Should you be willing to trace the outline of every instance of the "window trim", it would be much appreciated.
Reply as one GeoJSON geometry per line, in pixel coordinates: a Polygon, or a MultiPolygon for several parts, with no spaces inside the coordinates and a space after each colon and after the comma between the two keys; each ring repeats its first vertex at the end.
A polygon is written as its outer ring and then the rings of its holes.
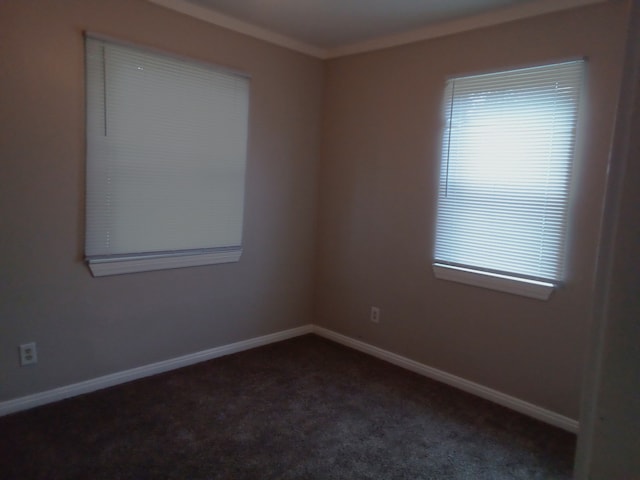
{"type": "Polygon", "coordinates": [[[86,261],[93,276],[97,277],[149,271],[171,269],[196,266],[203,266],[216,264],[238,262],[242,253],[242,247],[232,247],[195,251],[191,250],[179,252],[161,252],[143,255],[138,254],[126,255],[115,255],[87,257],[86,261]]]}
{"type": "MultiPolygon", "coordinates": [[[[476,265],[452,262],[436,257],[436,232],[434,232],[434,247],[432,261],[432,267],[435,278],[447,281],[451,281],[541,300],[548,300],[555,289],[561,287],[564,283],[562,273],[556,278],[535,278],[517,273],[499,272],[476,265]]],[[[573,141],[573,151],[570,162],[574,166],[576,159],[576,143],[581,121],[581,105],[584,101],[584,76],[586,72],[588,58],[583,56],[569,58],[536,64],[495,70],[464,75],[458,75],[447,77],[447,86],[450,81],[463,78],[504,73],[532,68],[566,64],[571,63],[580,63],[582,67],[582,77],[578,92],[573,141]]],[[[569,186],[569,191],[565,206],[567,210],[564,226],[566,235],[568,235],[568,230],[571,189],[569,186]]],[[[561,272],[566,268],[568,244],[564,243],[564,251],[561,255],[561,272]]],[[[438,185],[438,200],[441,193],[441,181],[438,185]]],[[[443,168],[443,160],[441,152],[439,167],[443,168]]],[[[435,218],[435,226],[438,227],[438,211],[435,218]]],[[[441,137],[445,149],[444,143],[451,141],[441,137]]],[[[444,106],[445,112],[449,102],[444,106]]],[[[440,135],[445,135],[444,130],[440,135]]]]}
{"type": "Polygon", "coordinates": [[[468,268],[455,266],[434,262],[433,267],[434,276],[438,279],[462,283],[468,285],[485,288],[541,300],[548,300],[552,293],[557,287],[557,284],[540,281],[468,268]]]}
{"type": "MultiPolygon", "coordinates": [[[[89,255],[85,254],[84,259],[93,277],[98,277],[170,269],[238,262],[243,252],[243,244],[223,246],[187,250],[127,253],[123,254],[95,255],[89,255]]],[[[125,40],[92,31],[83,31],[83,38],[84,44],[89,39],[108,43],[118,46],[135,49],[143,53],[161,56],[178,61],[187,62],[197,67],[203,67],[232,76],[239,77],[251,83],[251,75],[246,72],[215,63],[125,40]]],[[[250,126],[250,95],[249,93],[247,112],[247,129],[244,188],[246,197],[246,165],[248,157],[250,126]]],[[[244,221],[244,211],[242,216],[244,221]]]]}

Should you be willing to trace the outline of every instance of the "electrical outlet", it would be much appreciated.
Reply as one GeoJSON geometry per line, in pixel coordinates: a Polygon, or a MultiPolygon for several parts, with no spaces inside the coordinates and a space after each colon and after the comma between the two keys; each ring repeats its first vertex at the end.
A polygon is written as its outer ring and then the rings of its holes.
{"type": "Polygon", "coordinates": [[[374,323],[379,323],[380,321],[380,308],[378,307],[373,306],[371,307],[370,316],[370,321],[374,323]]]}
{"type": "Polygon", "coordinates": [[[28,343],[19,345],[20,359],[20,365],[24,366],[37,363],[37,355],[36,344],[37,343],[33,342],[28,343]]]}

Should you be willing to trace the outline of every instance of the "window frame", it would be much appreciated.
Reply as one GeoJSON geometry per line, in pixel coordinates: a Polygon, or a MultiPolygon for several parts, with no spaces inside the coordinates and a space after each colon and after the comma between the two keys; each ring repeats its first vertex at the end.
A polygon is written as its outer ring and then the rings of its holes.
{"type": "MultiPolygon", "coordinates": [[[[452,133],[443,127],[440,138],[442,149],[439,160],[438,189],[438,198],[435,217],[433,255],[432,267],[435,278],[527,297],[540,300],[548,300],[554,290],[562,286],[565,282],[564,277],[551,279],[539,278],[506,271],[498,271],[487,268],[463,264],[440,259],[436,252],[437,248],[441,190],[442,188],[441,177],[448,161],[450,139],[445,138],[452,133]]],[[[447,79],[447,88],[444,93],[443,111],[445,122],[452,122],[452,112],[447,110],[453,105],[454,97],[451,93],[451,103],[447,103],[449,83],[452,80],[491,74],[496,74],[514,72],[530,68],[543,67],[573,63],[580,64],[580,77],[576,87],[578,92],[575,102],[575,116],[573,120],[574,127],[571,142],[572,148],[568,162],[569,168],[567,193],[564,203],[565,216],[563,225],[564,235],[560,255],[561,271],[565,270],[569,223],[569,210],[571,202],[572,183],[572,171],[575,170],[578,133],[580,129],[580,113],[584,99],[584,85],[587,67],[587,60],[585,56],[540,64],[502,69],[486,73],[455,76],[447,79]]],[[[451,128],[451,123],[446,127],[451,128]]]]}
{"type": "MultiPolygon", "coordinates": [[[[108,254],[85,254],[85,261],[94,277],[160,270],[238,262],[243,252],[242,241],[242,233],[244,221],[244,200],[242,200],[240,217],[240,241],[238,245],[227,245],[196,248],[108,254]]],[[[94,32],[84,32],[83,47],[85,62],[85,98],[87,113],[86,133],[87,163],[88,165],[90,152],[89,131],[89,60],[86,46],[88,41],[95,41],[135,50],[142,54],[160,57],[185,64],[191,64],[195,68],[204,69],[246,81],[246,127],[244,141],[244,157],[242,161],[243,178],[242,183],[242,198],[246,198],[246,166],[248,161],[250,130],[251,77],[246,73],[215,64],[142,45],[125,41],[94,32]]],[[[87,218],[85,225],[85,241],[88,236],[89,221],[88,217],[89,213],[85,202],[85,214],[87,218]]],[[[87,186],[86,199],[89,199],[89,168],[87,167],[87,186]]],[[[85,253],[88,248],[85,243],[85,253]]],[[[104,85],[100,88],[106,89],[104,85]]]]}

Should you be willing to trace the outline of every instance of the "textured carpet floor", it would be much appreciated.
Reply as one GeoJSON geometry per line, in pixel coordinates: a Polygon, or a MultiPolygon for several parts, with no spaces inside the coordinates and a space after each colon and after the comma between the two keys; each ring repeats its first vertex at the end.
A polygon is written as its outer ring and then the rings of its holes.
{"type": "Polygon", "coordinates": [[[309,335],[206,362],[201,364],[0,418],[0,478],[5,479],[467,479],[570,479],[575,436],[490,403],[315,336],[309,335]]]}

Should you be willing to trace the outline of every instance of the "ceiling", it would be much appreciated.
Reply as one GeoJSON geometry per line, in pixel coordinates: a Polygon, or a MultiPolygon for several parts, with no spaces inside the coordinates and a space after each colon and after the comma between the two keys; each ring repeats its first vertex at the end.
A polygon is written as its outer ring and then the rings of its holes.
{"type": "Polygon", "coordinates": [[[195,17],[278,44],[322,58],[327,58],[385,47],[457,32],[598,2],[603,0],[148,0],[195,17]]]}
{"type": "Polygon", "coordinates": [[[314,46],[329,49],[417,28],[426,25],[480,13],[485,11],[520,3],[530,2],[533,0],[243,0],[188,0],[193,3],[201,5],[231,16],[278,32],[314,46]]]}

